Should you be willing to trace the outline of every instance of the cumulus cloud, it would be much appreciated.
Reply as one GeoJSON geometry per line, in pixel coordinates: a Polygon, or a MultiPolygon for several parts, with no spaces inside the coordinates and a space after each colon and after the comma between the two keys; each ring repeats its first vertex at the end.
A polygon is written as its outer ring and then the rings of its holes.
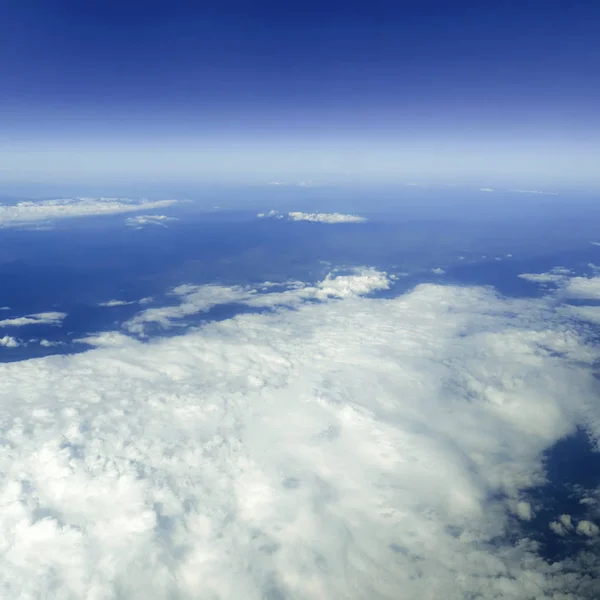
{"type": "Polygon", "coordinates": [[[598,535],[600,531],[600,528],[594,523],[590,521],[586,520],[580,520],[577,525],[576,532],[580,535],[591,537],[594,537],[598,535]]]}
{"type": "Polygon", "coordinates": [[[15,338],[11,336],[2,336],[4,337],[0,337],[0,346],[8,348],[15,348],[21,345],[19,341],[15,338]]]}
{"type": "Polygon", "coordinates": [[[60,342],[52,341],[44,339],[40,339],[42,340],[39,340],[39,344],[43,347],[55,347],[63,344],[60,342]]]}
{"type": "MultiPolygon", "coordinates": [[[[294,211],[287,213],[288,220],[295,221],[306,221],[318,223],[332,224],[351,223],[360,223],[365,222],[369,219],[357,215],[338,213],[309,213],[294,211]]],[[[257,218],[267,218],[284,219],[285,215],[276,210],[270,210],[268,213],[257,213],[257,218]]]]}
{"type": "Polygon", "coordinates": [[[201,312],[205,312],[218,305],[229,303],[243,304],[257,308],[271,308],[279,306],[295,306],[306,300],[326,300],[332,298],[344,298],[369,294],[375,291],[389,288],[391,278],[385,273],[372,269],[364,268],[355,270],[349,275],[340,275],[332,272],[324,280],[313,285],[305,284],[301,282],[291,282],[286,285],[266,283],[258,290],[254,287],[210,285],[199,286],[183,285],[174,289],[171,294],[180,299],[180,303],[173,306],[166,306],[147,309],[123,324],[130,333],[144,334],[147,324],[155,324],[164,328],[171,327],[176,321],[201,312]],[[280,292],[258,293],[262,291],[270,291],[274,286],[286,288],[280,292]]]}
{"type": "Polygon", "coordinates": [[[139,215],[134,217],[130,217],[125,220],[125,224],[130,227],[134,227],[140,229],[148,225],[162,226],[166,227],[168,222],[179,220],[174,217],[170,217],[163,215],[139,215]]]}
{"type": "Polygon", "coordinates": [[[284,215],[278,211],[273,209],[272,209],[266,213],[258,213],[257,216],[259,218],[270,218],[283,219],[284,215]]]}
{"type": "Polygon", "coordinates": [[[436,274],[437,275],[441,275],[445,274],[445,270],[443,268],[439,267],[432,269],[432,273],[436,274]]]}
{"type": "Polygon", "coordinates": [[[66,316],[66,314],[61,312],[43,312],[41,313],[33,314],[21,317],[18,317],[0,320],[0,327],[17,327],[29,325],[35,325],[39,324],[44,325],[59,325],[66,316]]]}
{"type": "Polygon", "coordinates": [[[574,277],[569,279],[564,288],[565,294],[569,297],[575,299],[596,300],[600,300],[600,277],[592,277],[588,278],[584,277],[574,277]]]}
{"type": "Polygon", "coordinates": [[[502,537],[514,528],[514,514],[525,520],[531,515],[523,492],[545,481],[543,451],[582,424],[600,436],[598,385],[589,367],[600,358],[574,325],[543,299],[504,299],[489,289],[424,284],[397,298],[374,298],[364,294],[390,285],[386,274],[366,269],[311,284],[291,284],[282,291],[183,285],[173,292],[182,305],[206,306],[236,297],[279,309],[215,322],[178,336],[141,342],[121,333],[109,332],[87,339],[95,348],[83,353],[0,365],[2,411],[0,469],[1,586],[7,597],[34,598],[50,593],[63,598],[261,598],[506,599],[598,597],[598,565],[550,565],[539,557],[535,544],[502,537]]]}
{"type": "Polygon", "coordinates": [[[0,227],[12,227],[25,225],[31,223],[68,218],[105,215],[122,213],[166,207],[175,204],[175,200],[150,201],[125,198],[99,198],[79,197],[77,198],[48,200],[44,201],[26,201],[11,205],[0,205],[0,227]]]}

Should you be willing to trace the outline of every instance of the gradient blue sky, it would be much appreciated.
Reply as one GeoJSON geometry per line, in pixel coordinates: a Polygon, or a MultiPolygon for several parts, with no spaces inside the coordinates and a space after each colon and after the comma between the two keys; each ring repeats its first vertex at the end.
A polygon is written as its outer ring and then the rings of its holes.
{"type": "Polygon", "coordinates": [[[155,1],[3,0],[0,13],[0,182],[80,180],[254,182],[272,179],[313,179],[325,181],[398,181],[414,178],[436,181],[506,181],[511,183],[600,185],[600,35],[600,1],[499,1],[295,2],[275,1],[163,2],[155,1]]]}

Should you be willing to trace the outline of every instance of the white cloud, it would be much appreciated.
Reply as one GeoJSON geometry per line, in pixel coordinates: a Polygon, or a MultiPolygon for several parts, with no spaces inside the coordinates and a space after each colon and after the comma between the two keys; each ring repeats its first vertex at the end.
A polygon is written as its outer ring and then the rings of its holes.
{"type": "Polygon", "coordinates": [[[111,300],[106,302],[98,303],[98,306],[103,307],[113,307],[131,305],[138,303],[138,301],[131,301],[115,300],[111,300]]]}
{"type": "Polygon", "coordinates": [[[61,312],[43,312],[41,313],[33,314],[22,317],[19,317],[0,320],[0,327],[18,327],[28,325],[42,324],[55,325],[59,325],[66,316],[66,314],[61,312]]]}
{"type": "Polygon", "coordinates": [[[272,209],[269,212],[265,213],[258,213],[257,216],[259,218],[270,218],[283,219],[284,215],[279,212],[279,211],[272,209]]]}
{"type": "Polygon", "coordinates": [[[552,269],[546,273],[529,273],[519,274],[518,277],[533,283],[544,284],[562,284],[569,280],[569,276],[572,274],[571,270],[560,266],[552,269]]]}
{"type": "Polygon", "coordinates": [[[548,565],[531,542],[498,541],[514,526],[510,515],[529,516],[522,491],[544,482],[543,451],[582,424],[600,436],[597,383],[590,368],[600,356],[584,342],[574,324],[543,299],[506,299],[487,289],[424,284],[395,299],[376,299],[360,295],[390,285],[384,272],[362,270],[314,284],[291,284],[282,292],[208,286],[181,286],[174,291],[182,306],[204,307],[240,296],[246,303],[279,306],[273,313],[240,315],[176,337],[141,342],[112,331],[87,339],[96,347],[85,353],[2,364],[0,483],[0,584],[7,597],[34,598],[50,594],[63,598],[272,598],[486,599],[567,598],[597,597],[594,580],[570,566],[548,565]]]}
{"type": "Polygon", "coordinates": [[[441,275],[445,274],[445,270],[443,268],[439,267],[432,269],[432,273],[436,274],[437,275],[441,275]]]}
{"type": "Polygon", "coordinates": [[[552,192],[540,190],[532,189],[531,190],[527,189],[510,189],[509,192],[520,193],[539,195],[558,195],[558,193],[556,192],[552,192]]]}
{"type": "Polygon", "coordinates": [[[166,207],[175,204],[175,200],[150,201],[144,200],[135,200],[127,198],[83,198],[60,199],[41,201],[26,201],[11,205],[0,205],[0,227],[13,227],[35,222],[68,218],[115,214],[166,207]]]}
{"type": "MultiPolygon", "coordinates": [[[[171,294],[181,299],[180,304],[147,309],[123,324],[130,333],[143,334],[146,326],[151,323],[156,324],[164,328],[171,327],[173,322],[198,313],[207,311],[219,304],[238,303],[260,308],[282,306],[295,306],[306,300],[326,300],[330,298],[344,298],[369,294],[375,291],[389,288],[390,280],[386,274],[372,269],[362,268],[349,275],[337,275],[332,272],[321,282],[311,286],[300,282],[289,282],[284,291],[259,294],[255,288],[238,286],[232,287],[216,285],[207,285],[195,286],[185,285],[175,288],[171,294]]],[[[268,282],[261,286],[262,290],[268,290],[274,285],[268,282]]]]}
{"type": "Polygon", "coordinates": [[[179,220],[174,217],[170,217],[163,215],[139,215],[134,217],[130,217],[125,220],[125,224],[128,226],[133,227],[140,229],[145,226],[149,225],[153,225],[167,227],[166,223],[169,222],[179,220]]]}
{"type": "Polygon", "coordinates": [[[357,215],[337,213],[315,213],[293,212],[289,212],[288,215],[291,220],[296,221],[306,221],[330,224],[349,223],[359,223],[367,221],[367,219],[357,215]]]}
{"type": "Polygon", "coordinates": [[[574,299],[599,300],[600,298],[600,277],[593,277],[589,278],[581,277],[574,277],[569,279],[563,290],[567,296],[574,299]]]}
{"type": "Polygon", "coordinates": [[[518,501],[516,508],[516,513],[518,517],[522,520],[526,521],[530,521],[533,515],[532,510],[530,503],[523,501],[518,501]]]}
{"type": "Polygon", "coordinates": [[[480,191],[485,192],[493,192],[496,191],[492,188],[480,188],[480,191]]]}
{"type": "Polygon", "coordinates": [[[580,535],[591,537],[597,536],[600,531],[600,528],[594,523],[590,521],[586,520],[580,520],[577,525],[576,532],[580,535]]]}
{"type": "Polygon", "coordinates": [[[45,339],[41,339],[40,341],[39,339],[39,344],[43,347],[53,347],[58,346],[63,344],[61,342],[51,341],[45,339]]]}
{"type": "MultiPolygon", "coordinates": [[[[365,222],[369,219],[357,215],[338,213],[309,213],[295,211],[287,213],[287,218],[292,221],[305,221],[329,224],[354,223],[360,223],[365,222]]],[[[257,218],[267,218],[284,219],[285,215],[273,209],[266,213],[262,212],[257,214],[257,218]]]]}
{"type": "Polygon", "coordinates": [[[15,338],[11,336],[2,336],[4,337],[0,337],[0,346],[8,348],[15,348],[21,345],[19,341],[15,338]]]}
{"type": "Polygon", "coordinates": [[[600,246],[600,242],[593,241],[589,243],[591,243],[591,244],[596,246],[600,246]]]}

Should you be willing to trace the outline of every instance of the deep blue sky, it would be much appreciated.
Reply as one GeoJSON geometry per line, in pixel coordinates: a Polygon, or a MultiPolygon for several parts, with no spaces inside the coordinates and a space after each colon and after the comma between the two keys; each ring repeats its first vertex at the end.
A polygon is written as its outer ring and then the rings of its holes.
{"type": "Polygon", "coordinates": [[[0,179],[113,176],[202,179],[213,173],[215,179],[360,177],[407,177],[505,179],[532,182],[594,183],[600,136],[600,35],[600,2],[508,1],[289,2],[281,1],[160,2],[156,1],[4,0],[0,6],[0,151],[4,164],[0,179]]]}

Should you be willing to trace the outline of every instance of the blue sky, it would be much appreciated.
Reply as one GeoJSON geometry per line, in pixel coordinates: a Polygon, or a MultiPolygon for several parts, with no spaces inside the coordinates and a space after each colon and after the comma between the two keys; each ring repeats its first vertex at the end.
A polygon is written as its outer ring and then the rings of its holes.
{"type": "Polygon", "coordinates": [[[600,90],[600,43],[595,26],[600,16],[597,2],[434,2],[164,2],[6,1],[0,9],[0,80],[3,84],[0,99],[0,181],[114,180],[121,181],[257,182],[277,178],[335,181],[393,181],[416,177],[428,180],[595,185],[600,148],[600,118],[595,104],[600,90]]]}

